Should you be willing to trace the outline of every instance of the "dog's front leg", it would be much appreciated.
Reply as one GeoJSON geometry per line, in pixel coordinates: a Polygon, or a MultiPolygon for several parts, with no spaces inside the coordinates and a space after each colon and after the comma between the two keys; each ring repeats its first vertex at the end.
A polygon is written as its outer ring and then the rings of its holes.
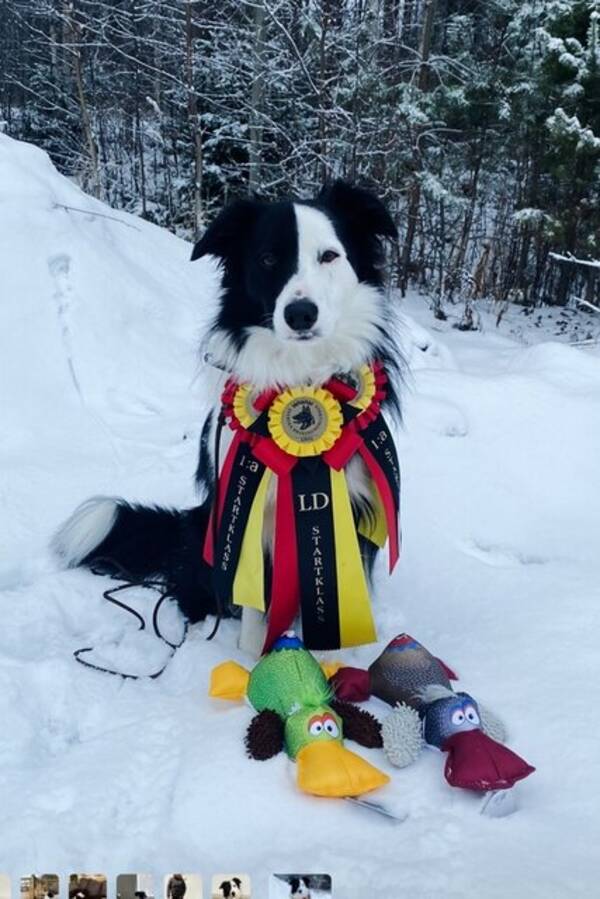
{"type": "Polygon", "coordinates": [[[267,619],[265,613],[253,608],[246,607],[242,610],[241,627],[239,641],[239,648],[255,658],[260,658],[266,637],[267,627],[267,619]]]}

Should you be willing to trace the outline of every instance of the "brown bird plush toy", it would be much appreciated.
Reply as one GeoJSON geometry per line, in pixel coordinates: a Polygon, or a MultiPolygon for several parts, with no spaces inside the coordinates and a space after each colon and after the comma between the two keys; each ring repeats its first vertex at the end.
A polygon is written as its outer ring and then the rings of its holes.
{"type": "Polygon", "coordinates": [[[383,746],[390,762],[401,768],[412,763],[426,744],[448,753],[444,775],[451,785],[479,791],[506,790],[536,770],[499,741],[505,738],[504,728],[495,716],[480,706],[470,694],[453,690],[450,682],[457,678],[448,667],[408,634],[401,634],[393,640],[367,670],[355,668],[342,668],[330,679],[337,697],[345,701],[363,701],[373,694],[396,708],[382,725],[383,746]]]}

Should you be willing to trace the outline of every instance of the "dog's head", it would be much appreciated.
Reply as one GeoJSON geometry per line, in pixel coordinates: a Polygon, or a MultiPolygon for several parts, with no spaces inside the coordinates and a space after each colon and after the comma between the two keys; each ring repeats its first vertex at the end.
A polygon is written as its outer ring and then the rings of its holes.
{"type": "Polygon", "coordinates": [[[356,367],[373,357],[373,349],[385,341],[389,327],[381,285],[381,238],[396,237],[396,227],[382,203],[368,191],[338,181],[323,189],[314,200],[269,202],[257,199],[237,200],[224,209],[194,248],[192,260],[208,255],[218,257],[223,267],[223,291],[219,311],[213,327],[211,348],[216,361],[235,373],[238,378],[263,386],[323,380],[334,372],[356,367]]]}
{"type": "Polygon", "coordinates": [[[225,899],[237,899],[241,894],[241,880],[235,876],[233,879],[223,881],[219,886],[219,890],[224,898],[225,899]]]}
{"type": "Polygon", "coordinates": [[[293,877],[290,882],[290,895],[291,899],[311,899],[309,885],[307,878],[303,877],[293,877]]]}

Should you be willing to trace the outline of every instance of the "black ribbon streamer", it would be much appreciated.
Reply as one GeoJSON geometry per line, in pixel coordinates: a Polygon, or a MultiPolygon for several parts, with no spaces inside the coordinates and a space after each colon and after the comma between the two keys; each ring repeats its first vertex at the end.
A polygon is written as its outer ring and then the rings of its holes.
{"type": "Polygon", "coordinates": [[[297,548],[298,552],[303,640],[308,649],[332,649],[340,646],[340,629],[333,511],[330,468],[320,457],[299,461],[292,471],[292,479],[297,548]]]}
{"type": "Polygon", "coordinates": [[[254,498],[265,470],[265,466],[253,456],[247,443],[241,442],[236,451],[224,500],[222,516],[218,528],[217,542],[214,549],[213,582],[218,600],[222,603],[230,602],[232,598],[234,580],[241,550],[243,539],[254,498]]]}
{"type": "Polygon", "coordinates": [[[380,413],[361,433],[366,447],[381,468],[390,487],[397,515],[399,514],[400,504],[401,477],[400,466],[394,440],[384,419],[380,413]]]}

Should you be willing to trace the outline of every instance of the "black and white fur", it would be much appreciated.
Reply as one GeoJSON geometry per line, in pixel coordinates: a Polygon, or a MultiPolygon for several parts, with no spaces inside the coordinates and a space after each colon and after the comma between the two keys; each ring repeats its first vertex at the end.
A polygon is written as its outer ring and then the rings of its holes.
{"type": "MultiPolygon", "coordinates": [[[[392,378],[386,405],[389,411],[398,411],[398,400],[393,385],[398,383],[398,352],[392,338],[392,312],[382,286],[381,239],[396,237],[396,226],[383,205],[371,192],[337,181],[323,189],[314,200],[269,202],[258,199],[239,199],[225,208],[193,249],[192,261],[208,255],[219,258],[222,266],[222,290],[219,307],[206,343],[212,360],[225,373],[260,388],[325,382],[334,373],[347,371],[373,359],[383,359],[392,378]]],[[[215,396],[215,409],[203,426],[196,481],[205,498],[202,504],[183,511],[130,504],[119,498],[98,495],[84,502],[62,526],[53,539],[54,548],[70,568],[81,565],[124,571],[134,580],[158,576],[163,579],[191,623],[217,611],[211,587],[211,571],[201,557],[215,483],[214,433],[220,397],[215,396]]],[[[355,456],[346,472],[353,506],[357,510],[369,503],[369,482],[361,460],[355,456]]],[[[268,550],[272,535],[273,499],[266,505],[264,537],[268,550]]],[[[375,549],[365,542],[363,554],[368,572],[371,568],[375,549]]],[[[227,427],[222,438],[231,439],[227,427]]]]}
{"type": "Polygon", "coordinates": [[[223,881],[218,888],[221,895],[226,899],[238,899],[241,895],[241,880],[235,876],[233,879],[223,881]]]}
{"type": "Polygon", "coordinates": [[[311,899],[310,889],[308,879],[304,877],[293,877],[290,881],[290,899],[311,899]]]}

